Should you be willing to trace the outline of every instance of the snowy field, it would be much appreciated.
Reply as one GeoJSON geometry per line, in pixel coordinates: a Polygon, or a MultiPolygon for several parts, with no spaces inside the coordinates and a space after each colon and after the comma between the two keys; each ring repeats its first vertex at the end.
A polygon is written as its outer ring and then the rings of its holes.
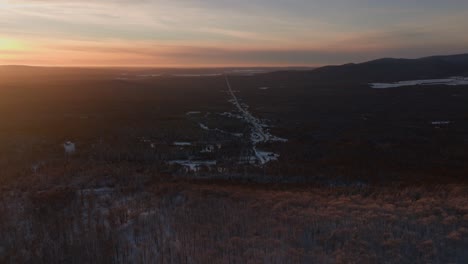
{"type": "Polygon", "coordinates": [[[446,85],[451,86],[464,85],[468,85],[468,77],[449,77],[451,78],[443,79],[437,79],[421,80],[417,80],[403,81],[392,83],[370,83],[371,88],[378,89],[382,89],[402,87],[408,86],[425,85],[423,86],[434,85],[446,85]]]}

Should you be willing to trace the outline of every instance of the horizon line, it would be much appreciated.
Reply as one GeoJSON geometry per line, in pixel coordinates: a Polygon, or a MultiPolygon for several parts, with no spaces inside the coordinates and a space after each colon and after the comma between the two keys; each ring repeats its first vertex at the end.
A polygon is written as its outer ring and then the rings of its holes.
{"type": "Polygon", "coordinates": [[[384,59],[396,59],[415,60],[427,58],[438,57],[442,57],[468,55],[468,51],[467,53],[456,53],[442,54],[432,55],[414,58],[392,57],[379,57],[374,59],[368,60],[361,62],[350,62],[334,64],[327,64],[305,65],[277,65],[263,66],[259,65],[253,66],[242,65],[232,66],[228,65],[208,66],[193,66],[171,65],[167,66],[147,65],[148,66],[142,65],[39,65],[17,64],[0,64],[0,67],[26,67],[49,68],[116,68],[122,68],[145,69],[209,69],[232,68],[300,68],[317,68],[329,66],[338,66],[342,65],[364,63],[384,59]]]}
{"type": "Polygon", "coordinates": [[[129,66],[123,65],[63,65],[39,65],[17,64],[0,64],[0,67],[20,67],[43,68],[132,68],[136,69],[141,68],[150,69],[210,69],[233,68],[272,68],[270,69],[277,68],[314,68],[326,66],[327,65],[316,65],[312,66],[302,65],[273,66],[161,66],[127,65],[129,66]]]}

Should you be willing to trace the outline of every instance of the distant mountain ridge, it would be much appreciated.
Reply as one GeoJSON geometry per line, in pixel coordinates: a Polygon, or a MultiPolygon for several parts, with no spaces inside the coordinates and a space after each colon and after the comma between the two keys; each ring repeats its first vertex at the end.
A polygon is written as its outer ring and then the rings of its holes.
{"type": "MultiPolygon", "coordinates": [[[[393,58],[383,58],[361,63],[350,63],[342,65],[328,66],[312,69],[305,67],[285,67],[284,69],[264,68],[271,72],[258,74],[279,79],[288,80],[292,78],[304,78],[311,81],[326,82],[360,83],[379,82],[392,82],[409,80],[432,79],[443,78],[457,76],[468,76],[468,53],[464,54],[435,56],[426,57],[415,59],[393,58]]],[[[109,71],[112,68],[85,68],[37,67],[16,65],[0,66],[0,74],[6,74],[8,75],[21,73],[25,74],[36,73],[50,74],[50,69],[54,69],[55,72],[62,72],[67,73],[78,70],[89,74],[90,70],[93,74],[109,71]]],[[[264,69],[261,67],[253,67],[257,69],[264,69]]]]}
{"type": "Polygon", "coordinates": [[[339,66],[327,66],[316,69],[310,72],[312,77],[320,79],[334,79],[338,78],[349,81],[394,81],[439,78],[462,75],[468,75],[468,54],[458,54],[460,55],[437,56],[426,57],[417,59],[404,59],[384,58],[357,64],[347,64],[339,66]]]}
{"type": "Polygon", "coordinates": [[[351,63],[333,66],[325,66],[309,71],[295,72],[289,71],[275,72],[276,77],[281,79],[298,77],[299,78],[306,78],[312,81],[333,82],[351,82],[355,83],[376,82],[391,82],[407,80],[428,79],[444,78],[455,76],[468,76],[468,54],[459,54],[457,55],[437,56],[425,57],[417,59],[387,58],[383,58],[361,63],[351,63]]]}

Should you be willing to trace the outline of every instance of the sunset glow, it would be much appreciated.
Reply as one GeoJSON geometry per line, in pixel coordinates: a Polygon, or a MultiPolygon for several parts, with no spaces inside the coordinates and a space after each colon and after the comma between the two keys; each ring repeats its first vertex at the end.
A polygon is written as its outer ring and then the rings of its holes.
{"type": "Polygon", "coordinates": [[[16,42],[12,40],[6,39],[0,39],[0,49],[5,50],[11,50],[19,48],[19,44],[16,42]]]}
{"type": "Polygon", "coordinates": [[[296,264],[301,263],[468,263],[468,0],[0,0],[0,264],[33,263],[195,264],[230,263],[296,264]]]}
{"type": "Polygon", "coordinates": [[[47,0],[0,0],[0,64],[120,66],[275,66],[299,65],[310,66],[362,61],[378,57],[417,57],[435,54],[466,52],[468,37],[464,32],[468,19],[468,1],[453,0],[442,2],[431,0],[419,5],[414,1],[374,1],[370,3],[361,0],[271,1],[262,0],[246,1],[204,1],[196,0],[174,1],[161,0],[131,1],[126,0],[110,1],[75,0],[69,1],[47,0]]]}

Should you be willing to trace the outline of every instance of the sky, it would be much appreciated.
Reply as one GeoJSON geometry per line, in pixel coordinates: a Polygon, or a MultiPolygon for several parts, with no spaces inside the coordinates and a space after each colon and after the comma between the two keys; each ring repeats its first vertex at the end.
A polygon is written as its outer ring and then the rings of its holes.
{"type": "Polygon", "coordinates": [[[11,0],[0,0],[0,65],[89,66],[134,66],[181,67],[258,66],[315,66],[364,61],[384,57],[398,57],[413,58],[434,55],[468,53],[468,47],[468,1],[464,0],[244,0],[11,0]]]}

